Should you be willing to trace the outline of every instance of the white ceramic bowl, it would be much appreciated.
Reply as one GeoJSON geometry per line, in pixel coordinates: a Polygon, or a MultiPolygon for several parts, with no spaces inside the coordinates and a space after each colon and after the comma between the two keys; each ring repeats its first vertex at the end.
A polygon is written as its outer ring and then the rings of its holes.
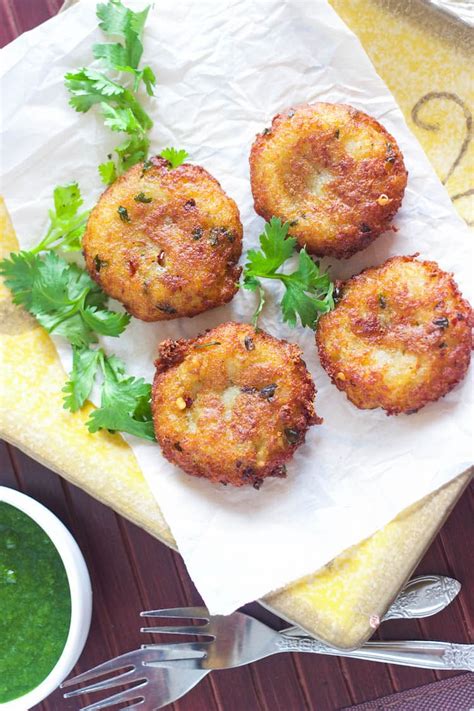
{"type": "Polygon", "coordinates": [[[89,575],[83,556],[75,540],[60,520],[40,503],[26,495],[10,488],[0,486],[0,501],[8,503],[21,510],[37,523],[47,534],[57,549],[64,565],[69,585],[71,598],[71,618],[69,632],[64,649],[56,664],[47,677],[35,688],[21,697],[0,705],[0,711],[26,711],[40,702],[55,690],[71,671],[83,649],[89,632],[92,608],[92,593],[89,575]]]}

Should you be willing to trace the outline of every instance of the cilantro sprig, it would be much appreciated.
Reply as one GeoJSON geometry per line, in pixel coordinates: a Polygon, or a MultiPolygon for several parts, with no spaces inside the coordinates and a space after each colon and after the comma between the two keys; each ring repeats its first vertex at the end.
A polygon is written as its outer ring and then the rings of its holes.
{"type": "Polygon", "coordinates": [[[99,27],[107,34],[121,38],[123,42],[106,43],[94,44],[93,49],[94,57],[102,60],[109,70],[128,72],[133,75],[134,81],[133,91],[137,91],[140,84],[143,80],[148,95],[153,96],[156,80],[153,70],[148,65],[141,69],[138,68],[143,52],[143,45],[141,39],[144,27],[149,11],[149,6],[139,12],[134,12],[127,8],[118,0],[109,0],[108,4],[104,3],[98,4],[96,12],[99,21],[99,27]]]}
{"type": "MultiPolygon", "coordinates": [[[[69,263],[58,254],[79,250],[90,211],[82,210],[83,200],[77,183],[71,183],[54,189],[54,208],[49,211],[50,224],[44,238],[31,250],[14,253],[0,262],[0,271],[13,295],[13,300],[30,312],[47,331],[64,337],[72,344],[73,364],[69,379],[64,388],[64,407],[74,413],[83,406],[97,380],[101,381],[101,406],[93,411],[87,424],[91,433],[102,429],[125,432],[154,441],[150,402],[151,386],[142,379],[126,376],[124,363],[96,346],[99,336],[120,336],[130,321],[130,315],[107,309],[107,296],[85,271],[75,264],[69,263]]],[[[150,143],[148,134],[154,123],[142,105],[137,92],[143,84],[148,95],[152,97],[156,79],[150,66],[139,67],[143,52],[142,35],[149,8],[136,13],[125,7],[120,0],[109,0],[96,6],[100,28],[115,40],[94,45],[93,54],[113,76],[87,66],[65,75],[65,82],[70,94],[70,104],[76,111],[84,113],[96,105],[100,108],[105,125],[113,131],[126,136],[115,149],[117,160],[111,158],[98,167],[103,183],[110,184],[120,174],[135,164],[147,159],[150,143]],[[119,77],[131,76],[134,82],[123,83],[119,77]]],[[[187,158],[186,152],[170,148],[162,152],[172,170],[187,158]]]]}
{"type": "MultiPolygon", "coordinates": [[[[139,67],[143,52],[142,38],[144,27],[150,8],[135,12],[124,6],[121,0],[108,0],[108,3],[99,3],[96,12],[100,27],[105,34],[115,38],[112,42],[96,43],[93,47],[93,55],[110,73],[122,75],[131,75],[134,79],[132,85],[111,78],[105,73],[89,67],[65,74],[65,84],[71,95],[69,103],[77,112],[88,112],[94,104],[99,106],[105,125],[113,131],[124,134],[126,138],[114,149],[117,159],[113,159],[111,153],[98,169],[102,182],[107,185],[113,183],[118,176],[137,163],[147,159],[150,146],[149,132],[153,126],[153,121],[140,102],[138,92],[142,82],[148,95],[153,96],[157,78],[150,66],[139,67]]],[[[168,159],[174,168],[188,156],[185,152],[173,149],[164,149],[173,153],[168,159]]]]}
{"type": "Polygon", "coordinates": [[[32,252],[22,251],[14,254],[0,262],[0,272],[5,278],[5,283],[12,292],[14,303],[24,306],[48,332],[63,336],[74,346],[84,346],[97,341],[97,335],[118,336],[124,331],[130,320],[130,315],[109,310],[105,306],[107,297],[87,273],[75,264],[70,264],[53,252],[49,252],[43,257],[32,252]]]}
{"type": "Polygon", "coordinates": [[[123,362],[113,355],[107,356],[101,348],[90,347],[98,341],[98,335],[119,336],[130,322],[130,315],[106,309],[107,296],[85,271],[74,264],[70,264],[51,250],[44,255],[37,254],[32,251],[15,253],[0,262],[0,272],[13,295],[13,301],[28,310],[48,332],[65,337],[73,346],[73,364],[69,379],[63,389],[65,409],[75,412],[81,408],[90,394],[97,377],[101,374],[102,379],[100,407],[92,411],[87,426],[91,433],[104,429],[129,433],[150,440],[155,440],[150,404],[151,386],[141,378],[127,377],[123,362]]]}
{"type": "Polygon", "coordinates": [[[45,250],[58,249],[64,252],[69,251],[77,251],[81,249],[81,240],[84,233],[90,210],[79,212],[79,208],[84,204],[79,187],[77,183],[71,183],[63,186],[57,186],[53,191],[54,209],[49,210],[50,225],[44,238],[31,250],[31,254],[37,254],[45,250]]]}
{"type": "Polygon", "coordinates": [[[124,363],[114,355],[107,356],[102,349],[93,349],[86,347],[74,347],[73,352],[73,365],[69,380],[63,389],[65,394],[64,408],[74,412],[81,408],[89,396],[97,376],[102,376],[100,407],[93,410],[87,423],[88,430],[92,433],[105,429],[111,432],[125,432],[151,441],[155,440],[150,401],[152,387],[141,378],[127,377],[124,363]]]}
{"type": "Polygon", "coordinates": [[[136,163],[147,158],[150,142],[147,134],[153,125],[153,121],[131,91],[117,82],[110,79],[104,74],[88,68],[83,68],[75,72],[65,74],[65,83],[71,95],[70,104],[77,112],[86,112],[95,104],[99,104],[105,124],[113,131],[125,133],[128,137],[115,148],[118,159],[115,163],[111,158],[98,168],[103,181],[105,177],[112,183],[116,176],[122,173],[136,163]]]}
{"type": "Polygon", "coordinates": [[[4,276],[6,286],[12,291],[14,303],[21,305],[33,315],[48,332],[63,336],[74,346],[84,346],[97,341],[97,335],[119,336],[130,322],[130,315],[109,310],[106,306],[107,296],[83,269],[59,256],[56,251],[65,252],[79,250],[89,211],[79,212],[83,202],[77,182],[63,186],[57,186],[53,192],[54,208],[49,210],[50,226],[44,238],[32,250],[14,253],[0,262],[0,274],[4,276]]]}
{"type": "Polygon", "coordinates": [[[65,75],[65,84],[71,95],[70,104],[76,111],[87,112],[95,104],[99,104],[105,125],[113,131],[126,134],[126,138],[115,148],[116,162],[111,157],[99,166],[99,173],[104,183],[109,184],[119,175],[136,163],[146,159],[150,144],[148,133],[153,125],[153,121],[136,96],[142,81],[149,96],[153,96],[156,78],[151,66],[139,67],[143,52],[142,38],[144,27],[149,11],[149,6],[139,12],[135,12],[124,6],[120,0],[108,0],[108,3],[98,3],[96,11],[100,27],[105,34],[113,37],[115,41],[94,44],[92,49],[94,57],[100,60],[105,69],[114,73],[129,74],[133,76],[133,84],[130,88],[125,84],[111,78],[104,72],[85,67],[65,75]]]}
{"type": "Polygon", "coordinates": [[[285,292],[280,304],[284,321],[295,327],[298,317],[302,325],[315,329],[319,316],[334,308],[333,292],[334,286],[327,272],[321,273],[318,265],[313,261],[304,248],[299,252],[297,270],[289,274],[277,271],[295,252],[297,240],[288,235],[289,224],[281,222],[279,218],[274,217],[265,224],[264,232],[259,236],[261,250],[249,250],[247,256],[248,260],[244,268],[244,288],[258,293],[259,301],[252,321],[256,326],[265,302],[265,293],[260,279],[271,279],[280,281],[285,286],[285,292]]]}

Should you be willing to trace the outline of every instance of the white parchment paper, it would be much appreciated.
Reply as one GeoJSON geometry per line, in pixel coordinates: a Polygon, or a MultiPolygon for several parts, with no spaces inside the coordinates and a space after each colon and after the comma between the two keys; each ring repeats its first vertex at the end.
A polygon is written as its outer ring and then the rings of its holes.
{"type": "MultiPolygon", "coordinates": [[[[239,205],[245,230],[245,249],[255,245],[263,222],[253,212],[248,171],[248,154],[255,135],[281,110],[295,103],[320,99],[351,104],[377,117],[399,141],[410,174],[403,206],[396,219],[397,233],[390,232],[350,261],[333,263],[332,275],[345,278],[392,255],[417,253],[454,272],[464,294],[469,298],[472,236],[456,213],[418,143],[410,133],[391,94],[376,73],[358,41],[324,0],[164,0],[156,3],[147,25],[144,56],[158,75],[156,99],[147,103],[155,121],[151,145],[158,153],[166,144],[186,148],[194,161],[209,170],[239,205]]],[[[289,467],[288,479],[266,481],[261,490],[226,488],[187,476],[162,458],[158,445],[128,439],[174,535],[193,580],[213,613],[224,613],[316,570],[344,549],[366,537],[391,520],[401,510],[461,473],[473,461],[470,434],[473,392],[467,379],[444,399],[411,416],[388,417],[381,411],[359,411],[335,388],[319,365],[312,331],[283,326],[278,308],[267,306],[260,325],[272,333],[299,343],[318,388],[316,405],[325,425],[313,428],[289,467]]],[[[95,2],[83,0],[78,5],[17,40],[2,51],[1,186],[23,249],[32,246],[44,232],[53,186],[77,179],[89,205],[101,191],[96,168],[118,141],[104,126],[94,110],[83,116],[69,108],[62,78],[67,71],[90,63],[92,44],[103,36],[96,26],[95,2]]],[[[157,345],[163,338],[192,336],[227,319],[249,320],[256,297],[242,290],[230,304],[199,317],[151,325],[134,320],[121,339],[103,339],[104,346],[124,358],[131,373],[151,379],[157,345]]],[[[56,340],[65,368],[70,362],[69,346],[56,340]]]]}

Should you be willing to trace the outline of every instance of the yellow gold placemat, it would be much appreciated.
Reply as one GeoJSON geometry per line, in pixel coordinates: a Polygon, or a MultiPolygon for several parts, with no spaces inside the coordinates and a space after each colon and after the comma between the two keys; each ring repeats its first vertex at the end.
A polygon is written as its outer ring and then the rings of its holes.
{"type": "MultiPolygon", "coordinates": [[[[62,391],[65,375],[51,340],[32,318],[12,304],[8,290],[0,284],[0,339],[2,416],[0,431],[5,438],[171,546],[174,542],[158,507],[145,482],[132,452],[119,436],[102,433],[90,435],[84,425],[89,408],[73,415],[62,409],[62,391]]],[[[398,2],[394,0],[332,0],[332,4],[349,26],[357,33],[379,72],[398,100],[410,127],[418,137],[461,214],[472,221],[472,176],[473,148],[470,140],[472,128],[472,84],[469,80],[469,62],[473,60],[464,27],[427,8],[421,0],[398,2]]],[[[341,647],[356,646],[371,634],[370,619],[382,615],[426,548],[442,521],[468,481],[468,475],[463,475],[423,501],[403,513],[367,541],[348,550],[321,571],[266,598],[264,602],[278,613],[296,622],[324,640],[341,647]]],[[[19,247],[3,203],[0,199],[0,252],[2,256],[19,247]]]]}
{"type": "Polygon", "coordinates": [[[357,35],[378,72],[394,95],[403,112],[409,127],[421,143],[440,179],[445,185],[460,215],[470,224],[474,224],[474,144],[472,140],[473,128],[474,84],[472,71],[474,55],[474,33],[470,28],[443,12],[435,9],[423,0],[330,0],[331,4],[342,18],[357,35]]]}

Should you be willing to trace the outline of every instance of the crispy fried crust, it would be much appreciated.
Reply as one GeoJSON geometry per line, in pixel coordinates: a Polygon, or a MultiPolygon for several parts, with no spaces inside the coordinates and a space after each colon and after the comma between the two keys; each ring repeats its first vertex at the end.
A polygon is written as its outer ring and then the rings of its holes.
{"type": "Polygon", "coordinates": [[[236,266],[242,250],[242,227],[237,206],[224,192],[218,182],[201,167],[184,164],[170,171],[166,160],[154,157],[145,171],[142,163],[136,165],[116,180],[103,194],[90,216],[83,242],[87,270],[109,295],[121,301],[132,315],[145,321],[157,321],[195,315],[230,301],[236,292],[241,269],[236,266]]]}
{"type": "Polygon", "coordinates": [[[302,359],[299,347],[244,324],[227,322],[193,340],[166,341],[160,345],[152,396],[152,406],[156,436],[165,456],[189,474],[234,486],[252,485],[258,489],[264,478],[270,476],[282,477],[286,475],[285,464],[304,440],[308,427],[321,421],[316,415],[313,405],[315,387],[302,359]]]}
{"type": "Polygon", "coordinates": [[[435,262],[417,261],[414,257],[393,257],[378,267],[368,269],[339,286],[340,298],[335,309],[320,318],[316,337],[321,363],[337,387],[346,392],[348,398],[360,409],[384,408],[388,414],[411,413],[447,394],[465,376],[471,358],[473,317],[471,307],[462,297],[451,275],[441,270],[435,262]]]}
{"type": "Polygon", "coordinates": [[[366,247],[388,228],[391,220],[400,206],[407,181],[407,174],[401,153],[394,138],[372,117],[347,105],[320,102],[288,109],[274,118],[270,129],[257,136],[251,150],[250,161],[251,182],[256,212],[268,220],[274,215],[290,223],[292,236],[311,253],[320,256],[329,255],[344,259],[366,247]]]}

